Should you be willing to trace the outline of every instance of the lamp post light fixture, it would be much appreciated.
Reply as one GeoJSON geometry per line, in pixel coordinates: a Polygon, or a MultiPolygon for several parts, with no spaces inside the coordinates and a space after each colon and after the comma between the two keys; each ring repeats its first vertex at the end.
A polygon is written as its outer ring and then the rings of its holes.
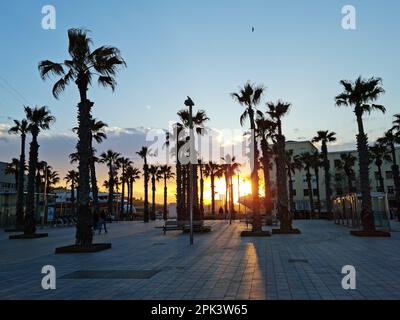
{"type": "Polygon", "coordinates": [[[189,120],[190,142],[190,164],[189,187],[189,214],[190,236],[190,245],[193,245],[194,241],[193,238],[193,208],[194,196],[193,192],[194,186],[194,174],[196,157],[194,148],[194,144],[193,121],[193,115],[192,115],[194,103],[190,97],[188,96],[184,103],[189,109],[189,120]]]}

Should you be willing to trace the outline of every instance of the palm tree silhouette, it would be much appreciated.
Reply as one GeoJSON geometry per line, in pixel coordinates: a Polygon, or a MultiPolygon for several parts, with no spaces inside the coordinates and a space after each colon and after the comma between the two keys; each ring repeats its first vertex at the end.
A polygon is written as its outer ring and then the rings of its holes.
{"type": "Polygon", "coordinates": [[[321,142],[321,152],[323,160],[324,173],[325,177],[325,190],[326,206],[328,216],[332,213],[332,205],[331,201],[332,195],[331,183],[330,164],[328,157],[328,151],[327,144],[331,142],[336,142],[335,132],[332,132],[320,130],[317,134],[312,140],[313,143],[317,143],[321,142]]]}
{"type": "Polygon", "coordinates": [[[364,231],[375,231],[375,226],[374,217],[372,209],[372,200],[370,194],[371,190],[369,178],[368,138],[364,130],[363,119],[363,115],[366,113],[370,114],[374,110],[378,110],[384,113],[386,110],[384,106],[371,103],[377,100],[384,91],[381,85],[381,78],[371,78],[367,80],[362,79],[360,75],[354,82],[343,80],[340,82],[344,89],[344,91],[335,98],[337,106],[345,106],[354,107],[354,112],[356,116],[358,126],[357,145],[359,157],[359,164],[361,188],[362,206],[361,218],[364,231]]]}
{"type": "Polygon", "coordinates": [[[273,152],[271,147],[268,141],[273,139],[276,128],[276,123],[266,118],[260,114],[256,121],[257,130],[256,128],[257,136],[260,140],[262,156],[261,160],[264,177],[264,204],[267,216],[270,217],[272,213],[272,207],[273,207],[271,191],[271,186],[270,171],[272,166],[271,161],[273,157],[273,152]]]}
{"type": "Polygon", "coordinates": [[[13,158],[9,164],[8,162],[5,168],[5,174],[8,175],[13,175],[15,180],[16,189],[18,190],[18,180],[20,167],[20,163],[18,159],[14,158],[13,158]]]}
{"type": "Polygon", "coordinates": [[[18,120],[14,120],[14,126],[9,129],[9,134],[17,134],[21,136],[20,154],[19,163],[18,176],[17,191],[16,214],[16,228],[21,229],[24,224],[24,189],[25,163],[25,152],[26,136],[30,131],[30,126],[29,122],[25,119],[20,121],[18,120]]]}
{"type": "Polygon", "coordinates": [[[167,165],[162,165],[159,170],[159,172],[162,177],[164,181],[164,198],[163,215],[163,219],[166,220],[167,220],[167,199],[168,193],[167,182],[168,180],[173,178],[174,177],[174,173],[172,171],[172,167],[167,165]]]}
{"type": "Polygon", "coordinates": [[[120,156],[120,154],[111,150],[107,150],[107,151],[102,153],[100,156],[100,162],[106,164],[108,168],[109,172],[108,173],[109,177],[108,184],[109,193],[108,200],[108,210],[109,214],[114,214],[114,189],[117,163],[120,156]]]}
{"type": "Polygon", "coordinates": [[[343,169],[346,175],[348,183],[348,192],[351,193],[356,191],[353,186],[352,182],[354,178],[354,167],[355,163],[358,159],[350,153],[344,153],[339,156],[341,160],[338,164],[337,168],[339,169],[343,169]]]}
{"type": "Polygon", "coordinates": [[[304,168],[306,172],[306,176],[308,192],[310,208],[310,219],[314,216],[315,212],[314,204],[313,191],[311,177],[312,179],[311,169],[313,168],[314,162],[314,157],[311,153],[307,152],[300,155],[300,158],[303,164],[304,168]]]}
{"type": "Polygon", "coordinates": [[[158,182],[162,177],[161,173],[159,169],[159,166],[153,165],[151,165],[149,169],[149,173],[151,177],[152,191],[152,207],[150,215],[150,219],[153,221],[157,220],[156,219],[156,210],[155,206],[156,206],[155,200],[156,188],[156,182],[158,182]]]}
{"type": "Polygon", "coordinates": [[[210,178],[211,188],[211,214],[215,219],[215,178],[219,178],[222,177],[223,173],[223,168],[219,165],[211,161],[206,164],[205,163],[204,173],[205,177],[210,178]]]}
{"type": "Polygon", "coordinates": [[[384,180],[382,172],[382,166],[384,161],[391,162],[392,158],[390,152],[386,147],[386,146],[378,143],[373,146],[369,147],[370,160],[372,163],[373,161],[376,166],[378,170],[378,180],[379,184],[377,190],[379,192],[385,192],[384,184],[384,180]]]}
{"type": "MultiPolygon", "coordinates": [[[[399,218],[400,220],[400,178],[399,167],[397,163],[396,152],[395,144],[400,144],[400,130],[399,132],[400,126],[396,129],[396,125],[394,122],[394,127],[385,133],[385,135],[377,140],[378,143],[386,146],[390,149],[392,161],[392,168],[393,176],[395,187],[395,193],[396,205],[399,218]]],[[[400,114],[398,118],[400,119],[400,114]]],[[[400,125],[400,120],[399,122],[400,125]]]]}
{"type": "Polygon", "coordinates": [[[133,185],[136,180],[140,179],[140,170],[130,165],[130,166],[127,167],[126,172],[126,178],[128,185],[128,196],[129,202],[128,200],[129,208],[129,214],[132,215],[133,213],[133,185]]]}
{"type": "Polygon", "coordinates": [[[262,232],[262,225],[259,204],[259,183],[258,170],[259,166],[258,162],[259,156],[255,132],[256,127],[255,118],[256,108],[259,104],[265,87],[253,85],[249,82],[240,89],[238,93],[231,93],[232,98],[245,108],[245,109],[240,118],[240,124],[243,126],[246,119],[249,118],[252,137],[251,138],[251,145],[250,149],[254,152],[254,156],[250,163],[252,167],[251,173],[252,197],[252,207],[253,215],[252,228],[253,232],[262,232]]]}
{"type": "Polygon", "coordinates": [[[90,177],[90,160],[92,155],[91,142],[92,137],[91,132],[91,110],[93,103],[87,99],[87,92],[93,78],[97,76],[98,84],[105,87],[109,87],[114,91],[116,84],[115,77],[120,66],[126,66],[125,62],[121,56],[117,48],[109,46],[103,46],[91,51],[92,40],[87,35],[87,30],[76,28],[68,29],[68,37],[69,41],[68,52],[71,58],[61,63],[56,63],[49,60],[41,61],[38,66],[40,74],[43,80],[51,74],[62,77],[53,85],[53,95],[57,100],[59,96],[71,82],[75,82],[78,88],[80,96],[80,102],[78,105],[78,134],[79,140],[78,144],[79,162],[79,217],[77,225],[76,240],[76,244],[83,247],[91,246],[93,237],[92,232],[92,215],[89,209],[90,177]]]}
{"type": "Polygon", "coordinates": [[[66,182],[66,183],[71,185],[70,202],[71,200],[71,213],[74,215],[76,215],[75,199],[75,193],[76,185],[78,184],[79,176],[78,178],[79,173],[75,170],[69,170],[64,178],[64,179],[66,182]]]}
{"type": "Polygon", "coordinates": [[[287,176],[285,161],[285,137],[282,132],[282,118],[290,111],[291,104],[286,102],[278,101],[277,103],[267,102],[267,113],[276,124],[277,129],[275,138],[276,140],[276,155],[275,160],[276,164],[277,196],[278,215],[280,222],[280,228],[281,232],[290,232],[293,230],[292,225],[292,215],[289,210],[288,205],[287,176]]]}
{"type": "Polygon", "coordinates": [[[312,167],[314,171],[315,178],[316,184],[315,195],[313,195],[317,197],[317,206],[318,214],[317,218],[319,219],[321,214],[321,201],[320,197],[319,178],[319,168],[323,165],[321,153],[320,155],[318,151],[316,151],[312,154],[313,158],[313,162],[312,167]]]}
{"type": "Polygon", "coordinates": [[[296,207],[294,201],[294,196],[293,179],[293,175],[295,175],[296,171],[300,171],[302,169],[303,165],[303,164],[299,155],[294,156],[293,151],[294,150],[287,150],[285,159],[286,165],[287,174],[289,182],[289,200],[291,213],[296,211],[296,207]]]}
{"type": "Polygon", "coordinates": [[[127,183],[126,174],[126,169],[134,163],[130,160],[131,159],[125,157],[121,157],[118,161],[121,168],[122,169],[121,174],[122,193],[121,198],[121,215],[125,214],[124,213],[124,208],[125,190],[125,184],[127,183]]]}
{"type": "Polygon", "coordinates": [[[24,108],[27,120],[29,122],[32,139],[30,144],[29,161],[28,179],[26,207],[24,234],[33,234],[36,232],[35,219],[35,177],[38,160],[38,154],[39,146],[38,141],[38,136],[41,130],[48,130],[55,119],[50,112],[45,106],[32,108],[27,106],[24,108]]]}
{"type": "Polygon", "coordinates": [[[149,149],[143,145],[142,149],[136,153],[143,159],[144,163],[143,169],[144,181],[144,221],[145,223],[149,222],[149,210],[148,193],[149,173],[149,168],[147,162],[147,158],[149,155],[149,149]]]}

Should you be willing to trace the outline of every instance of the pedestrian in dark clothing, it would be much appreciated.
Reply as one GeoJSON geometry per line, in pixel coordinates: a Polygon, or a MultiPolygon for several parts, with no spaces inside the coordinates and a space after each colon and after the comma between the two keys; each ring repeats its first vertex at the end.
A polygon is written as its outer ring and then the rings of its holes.
{"type": "Polygon", "coordinates": [[[99,228],[99,234],[101,234],[102,227],[104,226],[104,230],[107,235],[106,220],[106,214],[103,210],[100,215],[99,228]]]}

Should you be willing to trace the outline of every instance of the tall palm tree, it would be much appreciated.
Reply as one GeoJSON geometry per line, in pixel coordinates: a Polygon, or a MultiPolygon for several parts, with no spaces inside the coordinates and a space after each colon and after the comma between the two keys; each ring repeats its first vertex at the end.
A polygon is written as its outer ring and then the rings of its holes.
{"type": "Polygon", "coordinates": [[[325,191],[326,205],[327,213],[329,216],[332,212],[332,205],[331,201],[332,195],[331,183],[330,164],[328,157],[328,149],[327,144],[336,141],[336,133],[327,131],[319,130],[317,134],[312,140],[313,143],[317,143],[321,142],[321,152],[323,160],[324,173],[325,177],[325,191]]]}
{"type": "Polygon", "coordinates": [[[338,169],[343,169],[346,175],[348,183],[348,192],[351,193],[356,191],[353,186],[352,182],[354,178],[355,173],[354,172],[354,167],[357,160],[357,158],[350,153],[344,153],[340,155],[341,162],[338,163],[338,169]]]}
{"type": "Polygon", "coordinates": [[[267,103],[267,114],[269,114],[272,120],[276,122],[276,126],[277,130],[276,135],[276,163],[277,197],[278,215],[280,222],[280,230],[284,233],[293,231],[292,224],[292,215],[288,206],[288,200],[287,181],[286,177],[287,175],[285,161],[285,137],[282,131],[282,118],[290,111],[291,104],[286,102],[279,101],[275,103],[271,102],[267,103]]]}
{"type": "Polygon", "coordinates": [[[240,124],[243,126],[247,118],[249,118],[251,133],[252,133],[250,150],[253,150],[253,158],[250,163],[251,167],[252,203],[253,218],[252,225],[252,232],[262,232],[262,225],[260,212],[259,189],[259,179],[258,175],[259,163],[258,165],[259,155],[255,133],[256,127],[256,117],[257,107],[259,104],[264,91],[264,87],[259,85],[254,85],[249,82],[244,85],[244,88],[240,88],[238,93],[231,93],[232,98],[245,108],[245,109],[240,118],[240,124]]]}
{"type": "Polygon", "coordinates": [[[149,222],[149,209],[148,194],[149,174],[149,169],[147,161],[147,159],[149,155],[149,150],[147,147],[143,146],[141,150],[136,153],[143,159],[144,163],[143,167],[144,183],[144,221],[145,223],[149,222]]]}
{"type": "Polygon", "coordinates": [[[114,193],[115,177],[115,173],[117,162],[120,156],[120,154],[111,150],[107,150],[109,151],[103,152],[100,156],[100,162],[106,164],[108,168],[109,180],[108,187],[109,191],[108,202],[108,210],[109,214],[114,214],[114,193]]]}
{"type": "Polygon", "coordinates": [[[161,174],[164,181],[164,198],[163,215],[163,219],[166,220],[167,220],[167,199],[168,195],[167,182],[168,180],[173,178],[174,177],[174,173],[172,171],[172,167],[167,165],[164,165],[160,167],[159,173],[161,174]]]}
{"type": "Polygon", "coordinates": [[[256,121],[257,130],[256,128],[257,136],[260,140],[262,156],[261,160],[264,177],[264,204],[267,216],[270,216],[272,214],[272,210],[273,204],[272,205],[271,185],[270,172],[272,164],[271,161],[273,157],[272,149],[269,143],[269,140],[272,140],[276,129],[276,123],[262,116],[260,114],[256,121]]]}
{"type": "Polygon", "coordinates": [[[78,105],[78,124],[79,128],[78,132],[79,174],[79,214],[76,233],[76,244],[83,247],[87,247],[92,245],[92,215],[89,209],[90,177],[90,161],[92,153],[91,146],[91,110],[93,103],[87,99],[87,91],[92,82],[93,77],[97,77],[99,85],[106,87],[110,87],[114,91],[116,84],[115,78],[119,67],[126,65],[117,48],[109,46],[102,46],[94,50],[91,49],[92,40],[88,36],[86,30],[73,28],[68,30],[68,37],[69,41],[68,52],[71,58],[61,63],[57,63],[47,60],[41,61],[38,66],[40,74],[43,80],[51,74],[62,77],[53,85],[53,95],[56,99],[72,81],[75,83],[79,91],[80,97],[80,102],[78,105]]]}
{"type": "Polygon", "coordinates": [[[378,143],[369,148],[371,162],[374,162],[378,170],[378,181],[379,183],[377,192],[385,192],[384,184],[384,180],[382,170],[382,166],[384,161],[386,161],[391,162],[392,160],[390,152],[386,147],[386,146],[378,143]]]}
{"type": "Polygon", "coordinates": [[[359,157],[359,165],[362,200],[362,209],[361,218],[364,231],[375,231],[375,226],[374,217],[372,209],[372,200],[370,194],[371,190],[369,178],[368,138],[364,130],[363,115],[366,113],[370,114],[371,111],[376,110],[380,111],[384,113],[386,110],[384,106],[372,103],[377,100],[384,91],[384,90],[381,86],[381,78],[372,78],[365,80],[360,77],[353,82],[345,80],[340,82],[344,89],[344,91],[335,98],[337,106],[345,106],[354,107],[354,112],[356,116],[358,126],[357,145],[359,157]]]}
{"type": "Polygon", "coordinates": [[[79,176],[78,178],[79,173],[77,171],[73,170],[69,170],[64,178],[64,179],[66,182],[66,183],[71,185],[70,201],[71,203],[71,213],[74,215],[76,215],[75,199],[75,192],[76,186],[79,180],[79,176]]]}
{"type": "Polygon", "coordinates": [[[99,144],[103,142],[107,137],[105,129],[109,126],[101,120],[93,119],[91,121],[91,129],[92,139],[90,140],[92,153],[91,155],[89,169],[90,167],[90,176],[92,193],[93,203],[94,210],[95,214],[99,214],[98,191],[96,172],[96,163],[100,160],[96,156],[96,151],[93,145],[93,139],[99,144]]]}
{"type": "Polygon", "coordinates": [[[156,219],[156,205],[155,201],[156,187],[156,182],[158,182],[162,177],[161,175],[159,166],[153,165],[151,165],[149,169],[149,173],[151,177],[152,191],[152,209],[150,215],[150,219],[153,221],[157,220],[156,219]]]}
{"type": "Polygon", "coordinates": [[[229,154],[222,158],[222,160],[226,163],[222,165],[225,169],[226,187],[227,190],[229,190],[229,210],[231,214],[230,216],[235,213],[234,206],[233,185],[233,177],[236,173],[240,166],[240,164],[236,162],[236,157],[229,155],[229,154]]]}
{"type": "Polygon", "coordinates": [[[47,170],[47,180],[46,184],[47,188],[46,192],[47,194],[53,192],[55,187],[60,181],[59,173],[58,172],[54,170],[54,172],[51,168],[47,170]]]}
{"type": "MultiPolygon", "coordinates": [[[[390,149],[392,161],[392,168],[393,176],[395,187],[395,193],[396,205],[399,218],[400,218],[400,178],[399,167],[397,163],[396,152],[396,145],[400,144],[400,131],[396,127],[396,122],[394,127],[385,133],[384,137],[379,138],[377,142],[388,147],[390,149]]],[[[400,116],[399,114],[399,119],[400,120],[400,116]]],[[[400,121],[399,122],[400,126],[400,121]]]]}
{"type": "Polygon", "coordinates": [[[30,126],[29,122],[25,119],[20,121],[18,120],[14,120],[14,126],[9,129],[9,134],[17,134],[21,136],[20,154],[19,163],[18,176],[17,191],[16,214],[16,228],[19,229],[23,227],[24,221],[24,188],[25,166],[26,166],[25,161],[25,152],[26,136],[30,131],[30,126]]]}
{"type": "Polygon", "coordinates": [[[140,170],[131,166],[128,166],[126,170],[126,177],[128,184],[128,203],[129,211],[128,209],[129,214],[133,214],[133,186],[134,182],[140,179],[140,170]]]}
{"type": "MultiPolygon", "coordinates": [[[[191,164],[190,167],[194,172],[193,176],[194,180],[193,191],[194,197],[193,202],[193,206],[194,220],[203,220],[203,214],[199,207],[198,184],[198,164],[191,164]]],[[[209,119],[205,111],[203,110],[198,110],[192,118],[193,128],[198,134],[203,134],[205,131],[205,124],[209,119]]],[[[182,109],[177,113],[182,123],[183,128],[190,129],[189,122],[189,111],[186,109],[182,109]]],[[[186,143],[190,143],[190,136],[187,136],[186,143]]],[[[189,104],[192,100],[187,100],[189,104]]],[[[197,158],[197,155],[194,156],[197,158]]],[[[197,152],[196,150],[193,152],[197,152]]]]}
{"type": "Polygon", "coordinates": [[[130,160],[131,159],[125,157],[121,157],[118,161],[122,171],[121,172],[121,181],[122,187],[121,206],[121,215],[125,214],[124,213],[124,208],[125,190],[125,184],[127,183],[126,174],[126,169],[134,163],[130,160]]]}
{"type": "Polygon", "coordinates": [[[205,177],[210,178],[211,186],[211,213],[214,218],[215,216],[215,178],[219,178],[222,176],[223,172],[223,168],[219,165],[211,161],[205,165],[204,172],[205,177]]]}
{"type": "Polygon", "coordinates": [[[314,203],[313,191],[312,184],[312,177],[311,170],[313,167],[314,162],[314,158],[312,154],[308,152],[307,152],[300,155],[300,158],[303,164],[304,168],[306,172],[306,176],[308,192],[310,208],[310,218],[314,217],[315,212],[314,203]]]}
{"type": "Polygon", "coordinates": [[[312,167],[314,171],[315,178],[316,184],[316,193],[317,194],[313,195],[317,197],[317,206],[318,216],[318,220],[321,214],[321,201],[320,197],[319,178],[319,168],[322,167],[323,164],[321,154],[320,155],[318,151],[316,151],[312,154],[313,158],[313,163],[312,167]]]}
{"type": "Polygon", "coordinates": [[[286,167],[289,183],[289,190],[290,208],[291,212],[295,212],[296,211],[296,207],[294,201],[294,195],[293,180],[292,178],[294,174],[295,176],[296,171],[298,171],[302,169],[303,165],[299,155],[294,156],[293,151],[294,150],[287,150],[286,153],[286,167]]]}
{"type": "Polygon", "coordinates": [[[201,215],[204,216],[204,165],[201,158],[198,161],[198,165],[200,173],[200,198],[199,202],[201,215]]]}
{"type": "Polygon", "coordinates": [[[34,198],[35,194],[35,177],[38,160],[38,150],[39,152],[38,136],[41,130],[48,130],[55,119],[50,112],[45,106],[32,108],[27,106],[24,108],[27,120],[29,122],[32,139],[30,144],[29,161],[28,182],[27,191],[28,191],[26,203],[26,208],[24,232],[26,234],[34,234],[36,230],[35,221],[35,202],[34,198]]]}

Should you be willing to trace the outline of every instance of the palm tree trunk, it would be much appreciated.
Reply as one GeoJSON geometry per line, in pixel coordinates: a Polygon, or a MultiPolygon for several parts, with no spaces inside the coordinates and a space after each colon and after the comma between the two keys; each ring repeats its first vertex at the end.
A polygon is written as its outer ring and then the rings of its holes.
{"type": "Polygon", "coordinates": [[[93,155],[92,154],[90,161],[90,166],[91,184],[92,194],[94,211],[96,215],[100,213],[98,199],[98,190],[96,172],[95,163],[93,155]]]}
{"type": "Polygon", "coordinates": [[[35,127],[32,130],[32,141],[30,144],[29,161],[28,184],[28,190],[26,206],[26,210],[24,230],[24,234],[33,234],[36,232],[35,219],[35,177],[38,158],[38,152],[39,146],[37,142],[38,131],[35,127]]]}
{"type": "Polygon", "coordinates": [[[214,219],[215,219],[215,178],[214,174],[212,174],[210,175],[211,183],[211,212],[214,219]]]}
{"type": "Polygon", "coordinates": [[[258,170],[259,166],[258,164],[259,158],[259,154],[255,132],[255,127],[256,129],[254,118],[254,112],[249,112],[252,140],[250,150],[254,150],[254,158],[250,160],[252,160],[252,165],[253,167],[251,172],[252,188],[252,205],[253,215],[252,232],[262,232],[262,224],[259,206],[259,183],[258,170]]]}
{"type": "Polygon", "coordinates": [[[129,181],[129,212],[132,216],[133,212],[133,181],[129,181]]]}
{"type": "Polygon", "coordinates": [[[177,213],[177,220],[179,221],[184,220],[183,216],[183,210],[182,191],[182,167],[179,161],[179,160],[177,156],[176,169],[176,191],[177,209],[176,207],[177,213]]]}
{"type": "Polygon", "coordinates": [[[268,152],[268,143],[267,141],[264,137],[261,141],[261,146],[263,161],[263,166],[264,182],[265,186],[264,191],[264,198],[265,212],[267,216],[271,216],[272,212],[272,205],[271,188],[270,175],[269,164],[270,164],[268,152]]]}
{"type": "Polygon", "coordinates": [[[308,169],[306,176],[308,189],[309,196],[310,210],[310,219],[314,216],[315,212],[314,205],[313,193],[311,179],[311,174],[308,169]]]}
{"type": "Polygon", "coordinates": [[[231,173],[229,176],[229,186],[230,196],[229,194],[230,200],[230,206],[231,218],[233,215],[233,218],[235,213],[234,202],[234,197],[233,182],[233,178],[231,173]]]}
{"type": "Polygon", "coordinates": [[[225,186],[226,184],[225,193],[225,202],[224,206],[225,212],[225,217],[228,211],[228,206],[229,190],[229,180],[227,172],[225,172],[225,186]]]}
{"type": "Polygon", "coordinates": [[[145,163],[144,168],[144,221],[145,223],[149,222],[149,210],[148,193],[148,186],[149,180],[148,167],[147,163],[145,163]]]}
{"type": "Polygon", "coordinates": [[[109,187],[108,206],[108,211],[111,216],[114,212],[114,183],[113,168],[113,164],[111,160],[109,163],[109,187]]]}
{"type": "Polygon", "coordinates": [[[151,180],[152,186],[152,205],[151,216],[151,220],[154,221],[156,220],[155,197],[156,190],[155,183],[155,176],[153,175],[151,180]]]}
{"type": "Polygon", "coordinates": [[[317,217],[319,220],[321,213],[321,201],[320,196],[319,179],[319,169],[317,168],[315,168],[316,186],[317,195],[316,193],[317,199],[317,203],[318,217],[317,217]]]}
{"type": "Polygon", "coordinates": [[[89,209],[90,177],[90,159],[92,155],[91,144],[91,110],[93,103],[86,99],[86,90],[87,86],[78,85],[81,96],[81,101],[78,106],[78,121],[79,125],[78,134],[79,138],[78,145],[79,163],[78,168],[79,172],[78,193],[78,222],[76,228],[76,244],[83,247],[88,247],[92,245],[92,222],[93,224],[92,214],[89,209]]]}
{"type": "Polygon", "coordinates": [[[75,185],[74,181],[72,181],[71,186],[71,195],[70,193],[71,199],[71,212],[74,217],[76,215],[75,204],[75,185]]]}
{"type": "Polygon", "coordinates": [[[325,189],[326,207],[328,216],[330,216],[332,212],[332,206],[331,199],[332,195],[331,184],[330,163],[328,157],[328,153],[327,146],[325,141],[322,141],[322,146],[323,162],[325,178],[325,189]]]}
{"type": "MultiPolygon", "coordinates": [[[[287,179],[287,175],[285,161],[285,138],[281,133],[277,137],[277,146],[276,167],[277,181],[278,215],[280,222],[280,229],[284,232],[288,232],[292,230],[292,215],[288,207],[288,202],[287,179]]],[[[278,127],[279,133],[282,130],[278,127]]]]}
{"type": "Polygon", "coordinates": [[[378,192],[383,192],[384,194],[385,190],[384,185],[384,181],[382,171],[382,165],[380,164],[381,165],[377,165],[379,181],[379,188],[378,192]]]}
{"type": "Polygon", "coordinates": [[[17,193],[16,214],[17,214],[16,221],[16,228],[19,229],[23,227],[24,223],[24,184],[25,162],[25,148],[26,134],[22,133],[24,134],[21,134],[21,147],[19,164],[18,175],[17,193]]]}
{"type": "Polygon", "coordinates": [[[167,192],[168,194],[167,185],[167,179],[165,174],[164,177],[164,200],[163,217],[164,221],[168,220],[167,219],[167,192]]]}
{"type": "Polygon", "coordinates": [[[361,218],[364,231],[375,231],[375,226],[374,217],[372,209],[372,200],[370,194],[371,190],[369,178],[369,163],[368,144],[368,140],[364,130],[362,118],[362,114],[356,114],[357,118],[358,128],[359,132],[357,136],[357,143],[359,158],[360,181],[361,187],[362,205],[361,218]]]}
{"type": "Polygon", "coordinates": [[[121,212],[120,210],[122,217],[124,213],[125,197],[125,182],[126,184],[125,178],[126,180],[125,171],[125,165],[123,165],[122,168],[122,187],[121,204],[121,212]]]}
{"type": "Polygon", "coordinates": [[[201,164],[199,165],[200,169],[200,210],[202,217],[204,214],[204,186],[203,169],[203,165],[201,164]]]}

